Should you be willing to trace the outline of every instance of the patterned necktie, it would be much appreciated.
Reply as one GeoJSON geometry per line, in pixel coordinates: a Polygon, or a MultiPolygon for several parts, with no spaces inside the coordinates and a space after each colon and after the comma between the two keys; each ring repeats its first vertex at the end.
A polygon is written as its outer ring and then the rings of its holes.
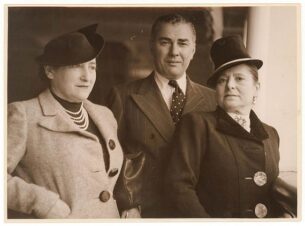
{"type": "Polygon", "coordinates": [[[181,117],[184,105],[186,100],[185,96],[182,91],[178,85],[176,80],[170,80],[168,84],[173,87],[175,88],[175,90],[172,96],[172,101],[170,111],[173,121],[175,124],[178,123],[181,117]]]}

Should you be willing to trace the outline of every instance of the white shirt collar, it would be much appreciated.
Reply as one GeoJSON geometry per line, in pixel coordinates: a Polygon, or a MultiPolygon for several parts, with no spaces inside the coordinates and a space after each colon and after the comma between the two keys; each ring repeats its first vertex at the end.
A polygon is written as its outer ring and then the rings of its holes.
{"type": "MultiPolygon", "coordinates": [[[[176,89],[168,84],[169,80],[161,75],[155,71],[154,76],[154,78],[160,91],[165,102],[169,110],[171,105],[172,100],[172,96],[175,90],[176,89]]],[[[184,73],[180,78],[176,80],[180,88],[184,94],[185,96],[186,92],[187,84],[186,73],[184,73]]]]}
{"type": "MultiPolygon", "coordinates": [[[[169,79],[166,78],[161,75],[156,71],[155,70],[155,75],[154,77],[157,84],[160,90],[162,90],[168,88],[168,87],[172,88],[174,88],[168,85],[169,79]]],[[[184,95],[186,94],[187,81],[186,78],[186,73],[185,73],[178,79],[176,79],[177,82],[184,95]]]]}

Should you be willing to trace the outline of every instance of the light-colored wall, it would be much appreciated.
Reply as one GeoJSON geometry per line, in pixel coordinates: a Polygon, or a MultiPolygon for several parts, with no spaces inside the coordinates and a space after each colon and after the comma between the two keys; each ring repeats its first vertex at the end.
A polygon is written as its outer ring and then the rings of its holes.
{"type": "Polygon", "coordinates": [[[248,24],[247,47],[252,57],[257,57],[263,60],[264,64],[261,70],[259,71],[261,84],[261,88],[258,101],[255,107],[255,111],[263,121],[275,127],[279,133],[280,139],[280,155],[281,153],[280,168],[281,171],[297,171],[297,150],[301,145],[296,143],[300,140],[300,129],[301,121],[296,119],[300,113],[300,72],[298,69],[300,62],[300,58],[298,58],[298,41],[298,23],[299,9],[295,6],[277,6],[265,7],[254,7],[250,9],[248,24]]]}

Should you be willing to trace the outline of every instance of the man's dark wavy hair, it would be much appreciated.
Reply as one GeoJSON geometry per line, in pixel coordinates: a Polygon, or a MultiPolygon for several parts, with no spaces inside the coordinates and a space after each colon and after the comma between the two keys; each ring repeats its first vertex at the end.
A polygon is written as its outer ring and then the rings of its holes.
{"type": "Polygon", "coordinates": [[[161,16],[155,20],[154,24],[152,25],[151,34],[151,40],[152,42],[155,41],[156,36],[160,28],[160,25],[164,23],[168,23],[172,24],[183,23],[190,24],[190,25],[192,29],[195,40],[196,40],[196,32],[195,27],[192,21],[187,17],[180,14],[174,13],[176,14],[168,14],[161,16]]]}

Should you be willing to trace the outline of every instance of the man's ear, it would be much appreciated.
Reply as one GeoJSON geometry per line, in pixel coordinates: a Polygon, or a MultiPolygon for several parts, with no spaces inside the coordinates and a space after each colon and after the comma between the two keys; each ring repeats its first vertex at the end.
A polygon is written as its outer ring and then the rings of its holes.
{"type": "Polygon", "coordinates": [[[191,59],[193,59],[193,57],[196,51],[196,44],[194,44],[193,49],[193,53],[191,54],[193,54],[191,59]]]}

